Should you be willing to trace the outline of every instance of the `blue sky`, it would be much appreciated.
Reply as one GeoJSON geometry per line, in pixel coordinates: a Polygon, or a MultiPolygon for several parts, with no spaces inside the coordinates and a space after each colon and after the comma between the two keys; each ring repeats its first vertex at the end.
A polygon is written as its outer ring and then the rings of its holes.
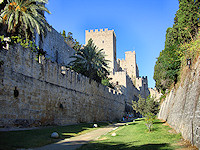
{"type": "Polygon", "coordinates": [[[60,33],[63,29],[67,32],[72,32],[74,38],[78,40],[81,44],[85,44],[85,30],[106,28],[110,29],[114,29],[117,39],[117,58],[121,59],[125,57],[125,51],[136,51],[136,59],[139,69],[140,76],[148,76],[149,87],[154,87],[155,83],[153,79],[154,67],[156,60],[160,52],[164,49],[165,35],[166,31],[168,27],[172,27],[174,20],[175,14],[178,9],[178,0],[110,0],[49,0],[49,2],[46,6],[50,11],[52,15],[46,15],[47,21],[51,25],[60,33]]]}

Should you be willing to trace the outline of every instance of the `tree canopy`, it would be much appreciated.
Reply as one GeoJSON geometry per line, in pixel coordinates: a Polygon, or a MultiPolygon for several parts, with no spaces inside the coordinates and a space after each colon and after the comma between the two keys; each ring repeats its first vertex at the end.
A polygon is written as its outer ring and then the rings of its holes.
{"type": "Polygon", "coordinates": [[[156,86],[158,90],[164,91],[169,88],[172,84],[177,82],[181,66],[181,60],[184,54],[184,49],[181,48],[181,45],[184,44],[189,43],[195,39],[198,33],[198,31],[200,23],[199,16],[200,18],[200,1],[194,0],[179,0],[179,9],[176,14],[174,19],[174,23],[173,27],[168,28],[166,32],[165,49],[163,50],[162,51],[157,59],[154,69],[154,77],[153,77],[156,82],[156,86]]]}
{"type": "Polygon", "coordinates": [[[7,4],[5,5],[4,9],[1,10],[0,15],[1,17],[0,22],[7,25],[7,31],[12,35],[20,35],[27,38],[31,39],[34,34],[35,30],[39,35],[41,34],[45,34],[46,29],[50,29],[48,24],[47,23],[43,13],[46,12],[50,14],[49,10],[45,7],[45,4],[49,1],[47,0],[7,0],[7,4]]]}
{"type": "Polygon", "coordinates": [[[174,27],[178,32],[177,31],[178,37],[179,44],[180,43],[190,42],[197,34],[198,33],[198,29],[200,21],[199,19],[200,15],[200,1],[198,0],[179,0],[179,9],[176,14],[174,25],[174,27]]]}
{"type": "Polygon", "coordinates": [[[150,94],[146,99],[141,97],[142,96],[139,96],[139,100],[137,101],[133,101],[132,104],[133,102],[132,108],[133,106],[133,110],[134,110],[138,113],[139,113],[144,116],[150,114],[156,115],[159,111],[159,107],[158,109],[159,103],[155,101],[154,102],[154,98],[151,98],[150,94]]]}
{"type": "Polygon", "coordinates": [[[88,44],[78,51],[77,50],[74,56],[72,56],[70,57],[75,59],[69,63],[69,65],[73,70],[86,76],[100,83],[103,79],[107,79],[108,74],[109,76],[108,67],[108,60],[105,60],[105,57],[103,53],[102,54],[103,49],[98,50],[98,49],[94,44],[92,40],[91,38],[88,42],[88,44]]]}

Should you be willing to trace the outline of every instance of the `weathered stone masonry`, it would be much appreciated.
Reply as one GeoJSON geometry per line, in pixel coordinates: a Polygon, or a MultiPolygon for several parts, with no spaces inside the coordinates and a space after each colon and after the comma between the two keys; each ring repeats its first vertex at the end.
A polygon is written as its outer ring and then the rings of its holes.
{"type": "Polygon", "coordinates": [[[89,122],[110,120],[119,119],[122,117],[125,107],[125,97],[106,87],[94,81],[89,82],[89,79],[70,70],[62,70],[60,65],[49,60],[44,60],[39,64],[35,59],[35,54],[28,49],[25,49],[18,45],[17,45],[7,50],[0,50],[0,63],[1,61],[0,71],[0,126],[27,125],[41,125],[54,124],[61,125],[72,124],[82,122],[89,122]]]}
{"type": "Polygon", "coordinates": [[[170,93],[162,104],[161,107],[158,117],[167,121],[176,131],[181,133],[184,138],[185,139],[189,140],[193,144],[200,148],[200,58],[199,56],[197,63],[190,69],[188,68],[185,78],[177,89],[171,89],[170,93]]]}

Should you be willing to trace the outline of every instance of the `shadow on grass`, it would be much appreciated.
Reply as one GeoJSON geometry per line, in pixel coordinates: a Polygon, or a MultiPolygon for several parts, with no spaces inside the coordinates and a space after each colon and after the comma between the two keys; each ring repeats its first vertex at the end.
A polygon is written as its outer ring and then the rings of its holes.
{"type": "MultiPolygon", "coordinates": [[[[3,149],[8,149],[25,148],[38,147],[53,143],[57,142],[59,140],[72,137],[77,135],[83,132],[83,130],[85,134],[85,131],[91,129],[89,128],[93,128],[93,124],[91,123],[82,123],[82,124],[63,126],[58,126],[48,127],[37,129],[32,130],[16,131],[10,131],[0,132],[0,150],[3,149]],[[49,136],[54,132],[58,132],[60,136],[60,138],[58,139],[53,139],[49,136]]],[[[108,125],[108,123],[101,122],[103,123],[97,123],[99,127],[103,127],[108,125]]]]}
{"type": "Polygon", "coordinates": [[[128,125],[129,126],[133,126],[139,124],[135,122],[128,125]]]}
{"type": "Polygon", "coordinates": [[[64,139],[74,137],[74,136],[66,133],[62,133],[60,139],[64,139]]]}
{"type": "Polygon", "coordinates": [[[93,149],[98,150],[161,150],[159,149],[166,150],[172,150],[174,149],[167,147],[170,146],[166,143],[160,144],[148,144],[136,146],[134,146],[126,144],[114,143],[110,143],[111,142],[107,143],[94,143],[86,145],[84,145],[78,149],[76,150],[95,150],[93,149]]]}
{"type": "Polygon", "coordinates": [[[163,124],[163,122],[154,122],[154,124],[163,124]]]}

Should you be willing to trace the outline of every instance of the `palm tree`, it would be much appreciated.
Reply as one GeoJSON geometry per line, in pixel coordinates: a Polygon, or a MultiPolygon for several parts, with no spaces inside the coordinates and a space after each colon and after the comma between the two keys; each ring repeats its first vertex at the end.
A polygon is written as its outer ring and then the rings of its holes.
{"type": "Polygon", "coordinates": [[[105,60],[105,57],[103,53],[102,54],[103,49],[99,50],[98,49],[94,44],[92,40],[91,38],[88,42],[88,43],[84,48],[77,51],[74,56],[72,56],[70,57],[75,59],[69,63],[73,70],[86,76],[97,81],[97,82],[101,82],[103,78],[104,79],[107,78],[108,74],[109,76],[108,67],[108,60],[105,60]]]}
{"type": "MultiPolygon", "coordinates": [[[[0,35],[6,35],[7,27],[5,24],[1,23],[1,21],[0,22],[0,27],[1,31],[0,29],[0,35]]],[[[0,0],[0,12],[3,10],[7,3],[7,0],[0,0]]],[[[0,17],[0,21],[2,18],[0,15],[0,17]]]]}
{"type": "Polygon", "coordinates": [[[49,10],[46,8],[44,4],[45,4],[49,1],[47,0],[7,0],[8,3],[0,13],[0,19],[1,17],[0,23],[3,23],[7,25],[7,31],[12,34],[10,35],[20,34],[23,38],[24,36],[27,38],[31,39],[34,34],[34,28],[36,31],[39,35],[44,34],[45,34],[46,28],[49,29],[50,29],[45,19],[43,12],[46,12],[50,14],[49,10]]]}

